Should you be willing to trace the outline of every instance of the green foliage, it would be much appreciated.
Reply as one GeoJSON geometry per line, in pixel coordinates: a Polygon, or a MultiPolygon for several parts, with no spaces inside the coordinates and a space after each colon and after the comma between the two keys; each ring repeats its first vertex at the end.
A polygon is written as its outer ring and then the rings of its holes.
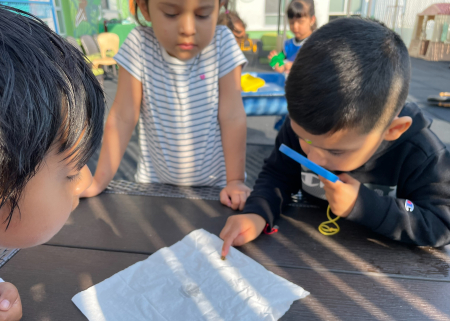
{"type": "Polygon", "coordinates": [[[117,0],[118,2],[119,11],[121,12],[121,17],[123,20],[127,19],[130,15],[129,9],[129,5],[128,0],[117,0]]]}
{"type": "Polygon", "coordinates": [[[86,34],[90,35],[98,33],[98,28],[100,15],[99,8],[100,4],[100,0],[87,0],[88,2],[85,11],[86,20],[81,21],[77,27],[76,23],[76,19],[79,8],[79,0],[70,0],[70,8],[72,20],[73,30],[74,28],[73,35],[75,37],[79,37],[86,34]]]}

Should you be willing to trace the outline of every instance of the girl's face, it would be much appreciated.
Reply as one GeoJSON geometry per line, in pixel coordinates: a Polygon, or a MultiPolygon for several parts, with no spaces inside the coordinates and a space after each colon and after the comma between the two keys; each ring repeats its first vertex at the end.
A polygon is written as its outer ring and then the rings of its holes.
{"type": "Polygon", "coordinates": [[[233,33],[235,37],[238,44],[239,46],[244,39],[245,41],[246,35],[246,31],[244,25],[241,23],[235,23],[233,27],[234,27],[233,33]]]}
{"type": "Polygon", "coordinates": [[[145,19],[152,22],[152,26],[158,40],[168,53],[172,56],[182,60],[188,60],[194,57],[202,51],[211,41],[214,35],[216,25],[220,6],[218,0],[137,0],[138,5],[145,19]]]}
{"type": "Polygon", "coordinates": [[[312,32],[312,28],[315,22],[315,16],[309,17],[311,16],[307,16],[305,17],[289,19],[289,26],[296,39],[301,40],[306,38],[310,36],[312,32]]]}

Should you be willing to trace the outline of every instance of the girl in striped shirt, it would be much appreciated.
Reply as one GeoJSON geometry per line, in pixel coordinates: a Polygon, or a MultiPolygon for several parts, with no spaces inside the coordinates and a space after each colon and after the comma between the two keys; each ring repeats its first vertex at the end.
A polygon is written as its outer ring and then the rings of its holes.
{"type": "Polygon", "coordinates": [[[240,81],[241,69],[246,60],[229,29],[224,26],[216,26],[220,7],[224,1],[218,0],[135,0],[144,18],[152,23],[152,27],[139,26],[131,32],[115,58],[120,67],[117,93],[106,123],[102,147],[93,183],[81,196],[88,197],[95,196],[105,189],[116,173],[135,126],[139,121],[139,142],[141,151],[135,181],[146,183],[164,183],[188,186],[224,186],[220,198],[222,203],[234,209],[242,209],[250,190],[245,184],[246,117],[241,98],[240,81]]]}

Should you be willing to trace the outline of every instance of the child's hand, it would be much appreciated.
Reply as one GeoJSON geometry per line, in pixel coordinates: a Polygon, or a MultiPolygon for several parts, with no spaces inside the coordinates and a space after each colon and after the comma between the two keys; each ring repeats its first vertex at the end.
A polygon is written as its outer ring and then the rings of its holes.
{"type": "Polygon", "coordinates": [[[264,218],[256,214],[242,214],[240,215],[234,215],[229,217],[225,225],[220,234],[220,238],[224,239],[224,242],[221,255],[225,257],[228,254],[230,246],[240,246],[253,240],[260,235],[266,225],[266,222],[264,218]]]}
{"type": "Polygon", "coordinates": [[[20,297],[17,288],[13,284],[6,282],[0,282],[0,321],[16,321],[22,319],[22,306],[20,297]]]}
{"type": "Polygon", "coordinates": [[[340,174],[339,177],[340,181],[333,183],[323,177],[319,176],[320,181],[324,184],[325,194],[330,206],[332,213],[338,216],[343,217],[347,217],[353,209],[357,199],[361,183],[353,178],[347,174],[340,174]]]}
{"type": "Polygon", "coordinates": [[[269,53],[268,58],[270,60],[279,53],[275,50],[273,50],[269,53]]]}
{"type": "Polygon", "coordinates": [[[99,184],[95,178],[94,176],[94,178],[91,185],[83,192],[80,194],[80,198],[87,198],[96,196],[101,193],[104,189],[102,189],[99,185],[99,184]]]}
{"type": "Polygon", "coordinates": [[[241,180],[235,180],[227,183],[227,186],[221,191],[220,195],[220,199],[221,203],[227,206],[232,208],[234,210],[238,210],[236,209],[242,210],[251,191],[251,189],[244,184],[241,180]]]}
{"type": "Polygon", "coordinates": [[[288,61],[284,63],[285,71],[288,72],[291,70],[293,63],[293,62],[288,61]]]}

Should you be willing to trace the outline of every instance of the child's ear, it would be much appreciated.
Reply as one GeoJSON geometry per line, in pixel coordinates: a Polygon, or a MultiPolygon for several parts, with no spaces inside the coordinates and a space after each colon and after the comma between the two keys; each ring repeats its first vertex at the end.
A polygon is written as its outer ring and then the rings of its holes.
{"type": "Polygon", "coordinates": [[[394,118],[394,119],[386,130],[384,136],[384,140],[391,141],[393,141],[397,139],[404,133],[409,129],[412,124],[412,118],[408,116],[401,116],[403,117],[398,117],[394,118]]]}
{"type": "Polygon", "coordinates": [[[310,27],[312,28],[316,22],[316,17],[314,16],[311,17],[310,27]]]}
{"type": "Polygon", "coordinates": [[[151,22],[151,20],[148,8],[148,0],[135,0],[142,14],[146,21],[151,22]]]}

